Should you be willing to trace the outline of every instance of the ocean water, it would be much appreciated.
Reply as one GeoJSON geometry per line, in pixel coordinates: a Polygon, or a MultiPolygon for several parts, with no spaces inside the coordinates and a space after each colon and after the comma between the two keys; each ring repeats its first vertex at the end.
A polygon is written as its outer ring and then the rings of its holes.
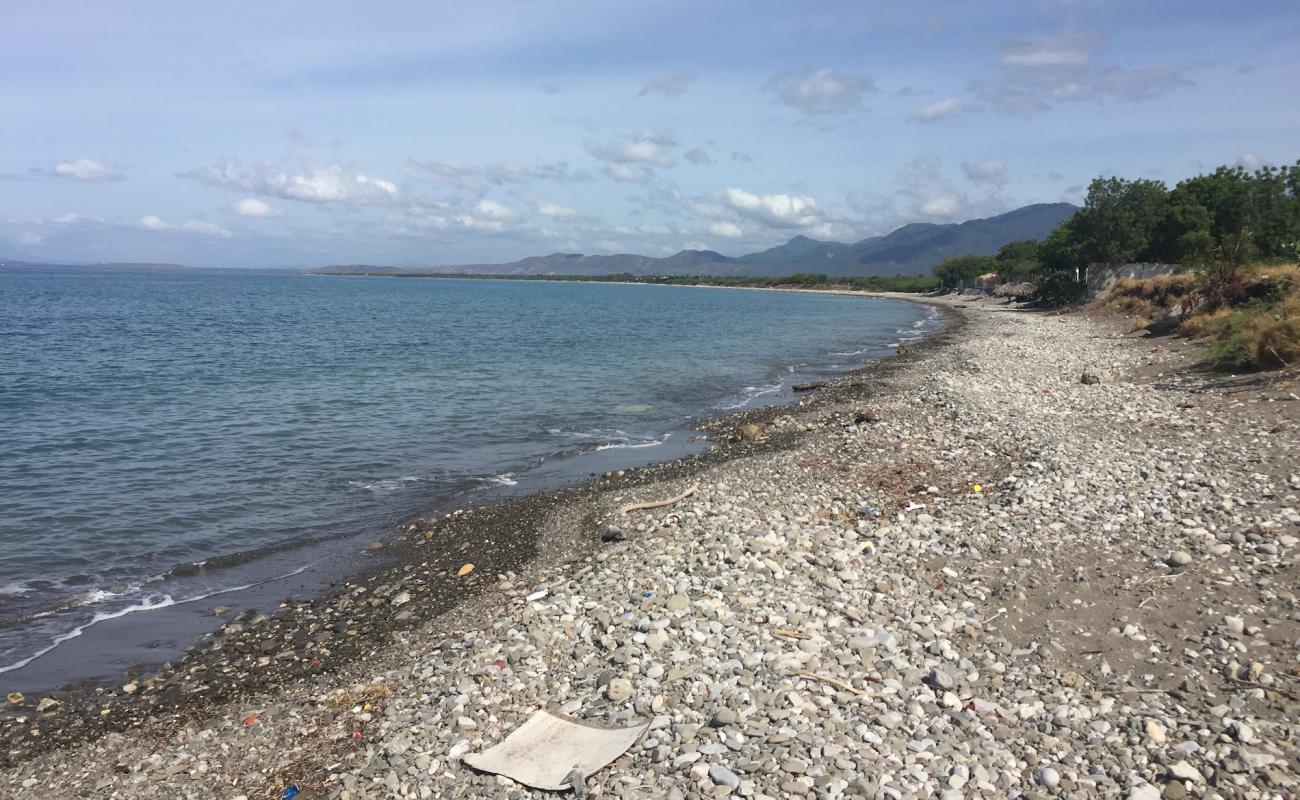
{"type": "Polygon", "coordinates": [[[92,627],[189,603],[197,614],[253,585],[273,584],[312,569],[316,544],[386,536],[401,519],[503,484],[523,487],[542,466],[573,461],[577,475],[584,452],[624,451],[630,466],[685,443],[693,420],[788,397],[791,383],[859,365],[936,326],[932,313],[907,303],[840,296],[658,286],[433,279],[337,278],[259,274],[0,270],[0,671],[32,671],[92,627]]]}

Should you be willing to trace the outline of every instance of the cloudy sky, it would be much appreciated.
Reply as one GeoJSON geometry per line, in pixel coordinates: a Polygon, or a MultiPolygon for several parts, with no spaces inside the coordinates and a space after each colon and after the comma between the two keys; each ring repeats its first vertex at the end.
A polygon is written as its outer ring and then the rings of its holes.
{"type": "Polygon", "coordinates": [[[852,241],[914,221],[945,222],[985,216],[1032,202],[1080,201],[1084,185],[1098,173],[1176,180],[1222,163],[1293,163],[1300,155],[1300,8],[1293,0],[990,0],[986,2],[584,2],[342,2],[335,0],[212,3],[11,0],[0,36],[0,257],[63,261],[171,261],[204,266],[303,266],[333,263],[430,264],[491,262],[559,251],[667,253],[703,247],[735,256],[803,235],[852,241]]]}

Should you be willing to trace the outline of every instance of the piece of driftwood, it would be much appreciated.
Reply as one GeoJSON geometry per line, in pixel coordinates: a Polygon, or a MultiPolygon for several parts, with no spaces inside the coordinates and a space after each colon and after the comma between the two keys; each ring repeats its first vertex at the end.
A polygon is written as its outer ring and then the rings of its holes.
{"type": "Polygon", "coordinates": [[[829,385],[829,382],[825,381],[813,381],[809,382],[796,384],[792,386],[793,391],[798,392],[804,392],[811,391],[823,388],[829,385]]]}
{"type": "Polygon", "coordinates": [[[827,683],[837,687],[856,696],[866,696],[866,692],[851,685],[846,682],[834,677],[801,670],[790,673],[795,676],[827,683]]]}
{"type": "Polygon", "coordinates": [[[696,493],[699,489],[699,484],[695,484],[678,495],[663,500],[629,504],[620,508],[619,513],[625,514],[638,510],[646,510],[664,507],[672,505],[696,493]]]}

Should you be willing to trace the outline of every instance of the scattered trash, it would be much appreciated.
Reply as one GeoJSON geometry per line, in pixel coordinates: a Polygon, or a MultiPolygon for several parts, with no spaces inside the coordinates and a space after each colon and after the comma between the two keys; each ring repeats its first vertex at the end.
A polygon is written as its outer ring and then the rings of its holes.
{"type": "Polygon", "coordinates": [[[981,484],[976,483],[972,487],[972,491],[976,493],[981,493],[983,488],[981,484]]]}
{"type": "Polygon", "coordinates": [[[254,714],[250,714],[242,719],[242,721],[245,725],[252,726],[258,721],[258,717],[254,714]]]}
{"type": "Polygon", "coordinates": [[[543,599],[549,595],[549,590],[545,589],[540,589],[526,596],[527,602],[534,602],[543,599]]]}
{"type": "Polygon", "coordinates": [[[463,577],[469,574],[473,571],[475,567],[472,563],[466,563],[459,569],[457,573],[458,577],[463,577]]]}
{"type": "Polygon", "coordinates": [[[7,702],[12,706],[20,706],[24,704],[25,700],[23,693],[15,691],[7,694],[7,702]]]}
{"type": "Polygon", "coordinates": [[[586,797],[585,786],[580,782],[609,764],[630,748],[649,727],[649,720],[624,728],[610,728],[559,716],[540,709],[500,743],[480,753],[464,755],[463,762],[478,770],[501,775],[534,788],[552,791],[572,789],[577,797],[586,797]]]}
{"type": "Polygon", "coordinates": [[[290,785],[283,790],[281,800],[294,800],[300,793],[300,789],[295,785],[290,785]]]}

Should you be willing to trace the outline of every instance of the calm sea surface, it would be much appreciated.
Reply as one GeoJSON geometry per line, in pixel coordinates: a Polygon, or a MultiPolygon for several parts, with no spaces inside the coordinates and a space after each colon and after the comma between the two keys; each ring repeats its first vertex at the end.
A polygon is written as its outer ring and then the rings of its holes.
{"type": "Polygon", "coordinates": [[[586,451],[623,449],[644,463],[687,437],[691,420],[786,397],[793,381],[855,366],[938,324],[926,310],[900,302],[820,295],[609,284],[82,271],[0,271],[0,669],[19,669],[99,623],[204,599],[309,568],[305,543],[384,535],[401,518],[489,487],[528,481],[531,472],[586,451]]]}

